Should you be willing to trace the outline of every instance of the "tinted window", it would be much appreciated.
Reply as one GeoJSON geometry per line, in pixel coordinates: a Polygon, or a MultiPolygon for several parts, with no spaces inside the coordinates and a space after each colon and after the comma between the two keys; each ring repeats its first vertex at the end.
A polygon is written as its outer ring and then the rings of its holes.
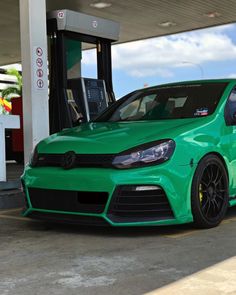
{"type": "Polygon", "coordinates": [[[225,114],[226,124],[229,125],[236,125],[236,122],[234,116],[236,113],[236,89],[233,89],[228,99],[225,109],[225,114]]]}
{"type": "Polygon", "coordinates": [[[183,118],[197,118],[209,115],[213,113],[225,88],[228,83],[203,83],[205,84],[182,85],[175,85],[142,90],[129,95],[119,101],[100,116],[98,117],[96,121],[126,121],[149,120],[178,119],[183,118]]]}

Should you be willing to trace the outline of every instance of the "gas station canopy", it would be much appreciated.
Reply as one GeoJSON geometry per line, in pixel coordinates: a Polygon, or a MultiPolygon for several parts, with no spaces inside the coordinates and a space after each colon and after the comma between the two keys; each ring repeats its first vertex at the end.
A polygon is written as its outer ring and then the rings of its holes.
{"type": "MultiPolygon", "coordinates": [[[[119,43],[166,35],[229,23],[235,22],[236,0],[211,0],[209,1],[203,0],[121,0],[117,1],[113,0],[103,0],[99,1],[89,0],[46,0],[47,11],[59,9],[69,9],[96,16],[117,21],[121,24],[121,29],[119,43]]],[[[0,10],[0,65],[9,64],[21,61],[20,48],[19,15],[19,0],[8,0],[6,1],[1,1],[0,10]]]]}

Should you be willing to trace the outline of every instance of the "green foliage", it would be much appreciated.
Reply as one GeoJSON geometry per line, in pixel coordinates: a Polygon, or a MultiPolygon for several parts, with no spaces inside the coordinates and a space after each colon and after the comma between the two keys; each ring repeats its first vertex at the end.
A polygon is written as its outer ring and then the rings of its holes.
{"type": "Polygon", "coordinates": [[[21,75],[16,69],[12,68],[10,69],[8,69],[6,73],[9,75],[14,76],[15,76],[17,80],[17,84],[14,86],[10,86],[3,90],[2,93],[2,97],[8,100],[10,100],[10,97],[8,96],[16,94],[20,96],[22,96],[22,77],[21,75]]]}

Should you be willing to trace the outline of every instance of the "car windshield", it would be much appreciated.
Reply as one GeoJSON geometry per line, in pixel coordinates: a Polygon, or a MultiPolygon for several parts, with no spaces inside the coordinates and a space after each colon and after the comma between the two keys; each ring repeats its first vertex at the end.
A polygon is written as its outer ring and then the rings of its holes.
{"type": "Polygon", "coordinates": [[[220,83],[185,84],[173,85],[159,87],[137,91],[130,94],[119,100],[98,117],[95,121],[105,122],[110,121],[116,122],[121,121],[157,120],[191,118],[197,118],[210,115],[214,112],[225,88],[228,83],[220,83]]]}

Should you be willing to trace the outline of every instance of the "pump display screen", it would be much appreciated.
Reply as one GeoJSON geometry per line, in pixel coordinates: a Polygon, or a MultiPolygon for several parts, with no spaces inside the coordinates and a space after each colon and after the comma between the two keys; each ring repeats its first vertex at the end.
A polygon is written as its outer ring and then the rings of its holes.
{"type": "Polygon", "coordinates": [[[67,92],[72,92],[73,98],[78,107],[83,113],[83,119],[88,121],[95,118],[99,114],[108,106],[108,103],[106,91],[105,84],[103,80],[87,78],[80,78],[76,79],[68,79],[68,88],[67,92]]]}

